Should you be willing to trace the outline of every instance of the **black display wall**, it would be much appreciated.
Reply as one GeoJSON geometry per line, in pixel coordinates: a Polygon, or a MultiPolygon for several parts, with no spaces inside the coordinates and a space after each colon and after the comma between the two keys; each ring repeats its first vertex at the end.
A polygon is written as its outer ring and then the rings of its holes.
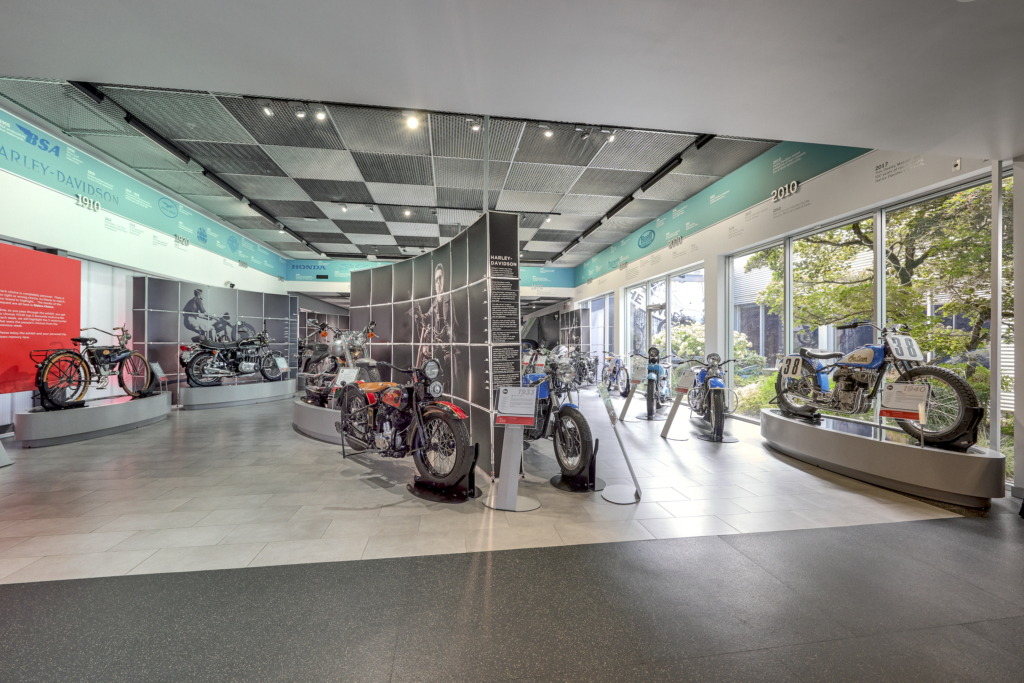
{"type": "MultiPolygon", "coordinates": [[[[298,326],[298,299],[287,295],[256,292],[143,276],[133,277],[133,347],[143,353],[149,361],[159,363],[174,393],[179,382],[184,385],[184,370],[179,366],[180,345],[190,345],[202,335],[219,340],[235,340],[247,336],[252,336],[265,329],[275,341],[270,347],[289,359],[291,367],[289,377],[295,378],[298,326]]],[[[234,379],[225,379],[224,383],[262,381],[262,375],[257,375],[234,379]]]]}
{"type": "MultiPolygon", "coordinates": [[[[486,472],[496,471],[500,460],[501,428],[493,425],[494,392],[501,386],[519,386],[519,347],[520,339],[518,215],[491,211],[445,245],[408,261],[352,272],[350,319],[350,329],[360,329],[373,319],[376,335],[371,344],[371,357],[400,367],[419,366],[431,358],[441,363],[445,398],[468,415],[472,442],[481,444],[479,466],[486,472]]],[[[405,383],[409,377],[381,369],[382,379],[405,383]]]]}

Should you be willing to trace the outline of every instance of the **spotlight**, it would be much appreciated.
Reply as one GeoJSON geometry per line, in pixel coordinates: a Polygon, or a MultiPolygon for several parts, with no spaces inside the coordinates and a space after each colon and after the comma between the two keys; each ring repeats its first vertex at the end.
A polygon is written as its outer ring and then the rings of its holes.
{"type": "Polygon", "coordinates": [[[347,204],[342,203],[340,206],[342,212],[347,212],[348,209],[347,204]]]}
{"type": "Polygon", "coordinates": [[[270,100],[265,99],[261,99],[256,102],[261,108],[264,114],[268,117],[274,117],[274,112],[272,108],[270,100]]]}
{"type": "Polygon", "coordinates": [[[416,113],[411,111],[403,111],[401,115],[405,118],[406,124],[410,129],[414,129],[418,127],[419,123],[418,117],[416,113]]]}
{"type": "Polygon", "coordinates": [[[405,210],[403,214],[407,217],[411,216],[411,211],[409,210],[405,210]]]}
{"type": "Polygon", "coordinates": [[[544,132],[544,136],[550,138],[553,134],[553,132],[548,125],[544,124],[540,124],[539,126],[544,132]]]}
{"type": "Polygon", "coordinates": [[[318,105],[312,105],[312,111],[314,112],[314,116],[318,121],[322,121],[326,120],[327,116],[326,109],[322,105],[316,104],[318,105]]]}
{"type": "Polygon", "coordinates": [[[545,222],[549,223],[551,222],[551,218],[552,217],[548,216],[545,221],[545,222]]]}
{"type": "Polygon", "coordinates": [[[285,231],[283,230],[278,230],[279,234],[285,234],[285,231]]]}
{"type": "Polygon", "coordinates": [[[290,102],[289,104],[298,119],[303,119],[306,117],[307,113],[303,104],[299,102],[290,102]]]}
{"type": "Polygon", "coordinates": [[[553,136],[553,132],[550,130],[548,130],[544,132],[545,137],[549,137],[553,136]]]}
{"type": "Polygon", "coordinates": [[[477,131],[481,130],[481,125],[480,121],[472,118],[467,118],[466,120],[470,125],[472,131],[477,131]]]}
{"type": "Polygon", "coordinates": [[[374,207],[375,206],[367,204],[366,207],[370,213],[373,213],[374,211],[374,207]]]}
{"type": "Polygon", "coordinates": [[[472,131],[478,131],[481,129],[481,125],[478,123],[476,123],[471,126],[472,131]]]}

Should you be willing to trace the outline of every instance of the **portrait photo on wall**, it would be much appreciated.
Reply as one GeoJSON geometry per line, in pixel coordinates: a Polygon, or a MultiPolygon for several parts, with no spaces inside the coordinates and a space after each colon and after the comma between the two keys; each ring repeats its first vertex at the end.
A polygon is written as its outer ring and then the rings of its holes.
{"type": "Polygon", "coordinates": [[[196,284],[182,283],[179,297],[181,304],[181,324],[180,335],[182,340],[197,342],[202,338],[218,342],[232,342],[242,338],[255,336],[259,331],[250,323],[237,321],[237,292],[233,289],[196,284]]]}
{"type": "Polygon", "coordinates": [[[463,287],[467,284],[468,266],[468,238],[465,230],[449,242],[451,257],[452,272],[451,277],[451,286],[453,290],[463,287]]]}
{"type": "Polygon", "coordinates": [[[413,333],[413,302],[409,301],[403,301],[393,305],[394,317],[392,335],[394,343],[401,343],[405,344],[414,342],[413,333]]]}
{"type": "Polygon", "coordinates": [[[469,323],[468,288],[463,287],[452,292],[451,297],[452,316],[451,333],[452,342],[458,344],[465,344],[469,343],[469,323]]]}
{"type": "Polygon", "coordinates": [[[411,260],[396,262],[393,266],[393,297],[395,302],[411,300],[412,296],[413,264],[411,260]]]}

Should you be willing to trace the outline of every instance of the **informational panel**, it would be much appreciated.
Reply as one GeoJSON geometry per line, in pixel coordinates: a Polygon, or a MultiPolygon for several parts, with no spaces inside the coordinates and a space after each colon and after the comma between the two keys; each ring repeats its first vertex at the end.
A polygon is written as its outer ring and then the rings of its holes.
{"type": "Polygon", "coordinates": [[[28,353],[33,349],[72,348],[71,338],[79,336],[81,292],[81,265],[79,261],[20,247],[0,244],[0,349],[0,394],[34,390],[36,368],[28,353]]]}
{"type": "MultiPolygon", "coordinates": [[[[389,361],[400,367],[421,367],[429,358],[439,362],[446,399],[470,415],[471,441],[480,444],[480,466],[486,471],[497,471],[502,439],[495,432],[493,414],[496,407],[495,389],[500,386],[518,386],[520,381],[519,362],[520,327],[518,215],[490,212],[445,245],[410,260],[352,273],[351,329],[360,329],[370,321],[376,322],[376,336],[372,341],[371,358],[389,361]]],[[[394,372],[390,380],[402,383],[409,378],[394,372]]]]}

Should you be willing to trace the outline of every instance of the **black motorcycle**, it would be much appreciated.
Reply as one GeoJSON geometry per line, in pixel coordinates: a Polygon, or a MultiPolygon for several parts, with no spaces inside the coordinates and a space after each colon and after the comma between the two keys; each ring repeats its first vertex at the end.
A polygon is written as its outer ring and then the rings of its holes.
{"type": "Polygon", "coordinates": [[[348,446],[359,451],[376,451],[383,457],[403,458],[412,455],[420,476],[444,487],[454,486],[465,476],[472,464],[469,432],[466,423],[467,415],[455,405],[439,400],[444,387],[438,379],[441,371],[440,363],[432,359],[426,361],[421,368],[400,368],[385,362],[379,364],[410,376],[410,381],[403,385],[393,382],[349,383],[343,387],[340,402],[341,416],[335,427],[348,446]]]}
{"type": "Polygon", "coordinates": [[[577,405],[571,402],[571,392],[575,385],[575,371],[572,364],[565,355],[549,355],[542,372],[526,372],[522,377],[522,387],[537,387],[537,396],[534,425],[524,429],[524,439],[530,441],[550,437],[553,441],[556,459],[564,476],[576,476],[587,470],[594,455],[594,444],[589,424],[577,405]]]}
{"type": "Polygon", "coordinates": [[[224,378],[251,375],[259,372],[267,381],[279,381],[287,368],[287,361],[279,352],[270,350],[269,346],[274,340],[270,339],[267,332],[263,331],[252,337],[233,342],[216,342],[203,339],[190,346],[181,346],[182,354],[181,362],[185,368],[188,385],[195,387],[217,386],[224,378]]]}

